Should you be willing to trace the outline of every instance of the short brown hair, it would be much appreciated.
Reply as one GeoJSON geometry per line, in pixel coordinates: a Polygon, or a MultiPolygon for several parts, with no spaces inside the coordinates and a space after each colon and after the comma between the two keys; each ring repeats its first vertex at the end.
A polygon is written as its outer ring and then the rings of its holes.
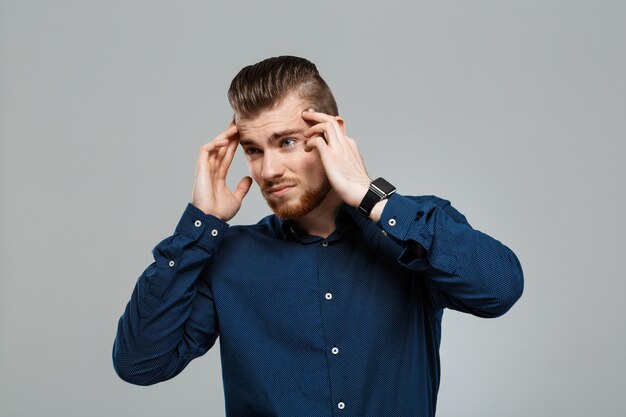
{"type": "Polygon", "coordinates": [[[302,99],[306,100],[315,110],[334,116],[338,115],[337,104],[329,87],[321,77],[315,65],[306,59],[293,56],[280,56],[266,59],[253,65],[247,66],[240,70],[231,83],[228,93],[228,99],[237,117],[248,118],[257,116],[261,111],[272,107],[291,92],[298,91],[302,99]]]}

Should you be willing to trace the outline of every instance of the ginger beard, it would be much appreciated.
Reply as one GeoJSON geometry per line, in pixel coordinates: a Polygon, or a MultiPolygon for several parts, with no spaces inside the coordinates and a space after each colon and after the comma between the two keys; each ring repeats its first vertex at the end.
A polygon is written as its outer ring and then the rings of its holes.
{"type": "Polygon", "coordinates": [[[331,189],[331,185],[326,177],[322,183],[316,188],[310,186],[304,189],[303,195],[295,201],[291,201],[286,197],[275,197],[268,193],[267,190],[283,183],[291,184],[295,184],[298,188],[304,185],[299,181],[292,181],[267,182],[261,187],[262,193],[272,211],[280,218],[284,220],[297,218],[305,215],[309,213],[319,206],[326,197],[331,189]]]}

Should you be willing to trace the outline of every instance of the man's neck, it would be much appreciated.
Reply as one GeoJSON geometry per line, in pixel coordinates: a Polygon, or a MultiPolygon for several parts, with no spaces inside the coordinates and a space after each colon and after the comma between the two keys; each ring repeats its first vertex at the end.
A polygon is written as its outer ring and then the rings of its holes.
{"type": "Polygon", "coordinates": [[[327,238],[336,228],[335,220],[343,204],[343,202],[332,188],[319,206],[307,214],[301,217],[292,220],[297,229],[301,232],[309,235],[327,238]]]}

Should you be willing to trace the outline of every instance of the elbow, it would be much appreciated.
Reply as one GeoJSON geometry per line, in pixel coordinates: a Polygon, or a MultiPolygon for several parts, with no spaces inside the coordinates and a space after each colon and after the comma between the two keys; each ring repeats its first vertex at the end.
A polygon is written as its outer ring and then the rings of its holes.
{"type": "Polygon", "coordinates": [[[138,377],[138,375],[131,372],[126,368],[118,366],[119,365],[114,364],[115,371],[119,378],[126,382],[135,385],[144,386],[151,385],[141,378],[138,377]]]}
{"type": "Polygon", "coordinates": [[[514,261],[513,265],[509,268],[507,272],[502,274],[502,278],[498,287],[498,291],[492,295],[491,302],[489,302],[489,308],[484,310],[481,315],[486,318],[496,318],[502,316],[510,310],[522,296],[524,288],[524,281],[522,268],[517,258],[513,255],[514,261]]]}
{"type": "Polygon", "coordinates": [[[135,358],[133,354],[126,350],[120,349],[118,344],[118,340],[116,340],[113,347],[112,357],[113,367],[117,375],[124,381],[134,385],[145,386],[152,385],[160,381],[158,378],[155,378],[153,370],[146,369],[146,366],[142,365],[142,361],[135,358]]]}
{"type": "Polygon", "coordinates": [[[523,292],[523,283],[521,280],[516,282],[509,288],[507,288],[507,291],[500,295],[493,308],[490,312],[490,318],[496,318],[501,316],[508,312],[521,297],[523,292]]]}
{"type": "Polygon", "coordinates": [[[114,360],[113,365],[114,369],[116,373],[122,380],[131,384],[136,385],[143,386],[152,385],[152,383],[142,377],[140,373],[133,372],[132,368],[119,363],[119,362],[114,360]]]}
{"type": "Polygon", "coordinates": [[[511,252],[512,263],[509,275],[509,283],[506,294],[505,301],[507,306],[506,311],[508,311],[521,297],[523,293],[524,287],[524,280],[523,271],[520,263],[518,259],[512,251],[511,252]]]}

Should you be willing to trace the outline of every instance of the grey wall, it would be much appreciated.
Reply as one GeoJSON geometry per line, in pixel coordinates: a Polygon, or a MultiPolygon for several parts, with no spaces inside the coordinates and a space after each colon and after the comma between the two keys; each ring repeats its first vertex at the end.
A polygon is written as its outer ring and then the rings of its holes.
{"type": "MultiPolygon", "coordinates": [[[[145,388],[128,385],[116,377],[109,358],[117,322],[138,276],[152,260],[150,249],[171,233],[190,198],[197,150],[227,125],[230,113],[225,94],[231,78],[242,66],[279,54],[303,55],[314,61],[334,90],[350,135],[358,140],[371,176],[385,175],[405,194],[435,194],[449,199],[476,227],[503,241],[519,255],[526,275],[525,295],[502,319],[486,320],[449,311],[444,314],[441,383],[438,416],[626,416],[622,377],[626,373],[624,317],[625,152],[626,126],[626,7],[623,1],[437,1],[387,2],[279,1],[218,3],[205,1],[4,1],[0,3],[0,416],[117,416],[224,415],[218,346],[171,381],[145,388]]],[[[268,212],[255,186],[234,223],[251,223],[268,212]]],[[[239,154],[231,178],[233,183],[247,171],[239,154]]]]}

